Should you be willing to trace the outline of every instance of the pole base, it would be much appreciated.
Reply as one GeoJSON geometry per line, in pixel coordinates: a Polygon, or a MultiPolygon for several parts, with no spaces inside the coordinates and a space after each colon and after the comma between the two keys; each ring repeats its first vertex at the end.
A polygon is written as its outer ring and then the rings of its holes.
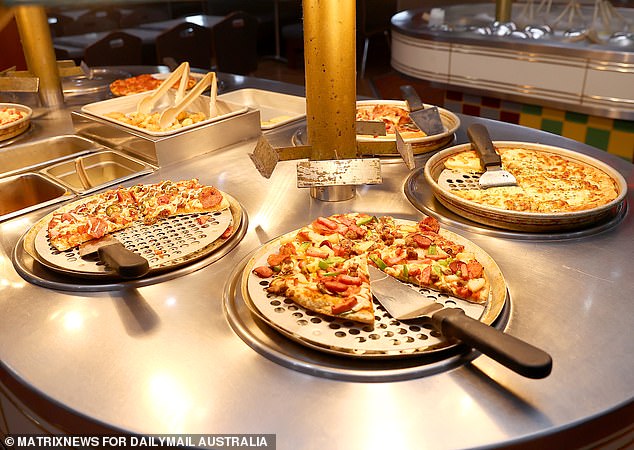
{"type": "Polygon", "coordinates": [[[331,186],[319,186],[310,188],[310,194],[312,198],[322,201],[335,202],[348,200],[354,198],[356,194],[356,186],[352,185],[335,185],[331,186]]]}

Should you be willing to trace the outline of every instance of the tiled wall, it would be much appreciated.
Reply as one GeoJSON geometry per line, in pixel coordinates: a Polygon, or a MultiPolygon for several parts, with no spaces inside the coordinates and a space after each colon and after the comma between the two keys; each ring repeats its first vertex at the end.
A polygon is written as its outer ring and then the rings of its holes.
{"type": "Polygon", "coordinates": [[[494,98],[476,96],[454,91],[446,91],[444,101],[444,107],[452,111],[521,125],[550,132],[579,141],[619,156],[629,161],[634,161],[634,121],[617,120],[570,112],[558,109],[506,101],[494,98]]]}

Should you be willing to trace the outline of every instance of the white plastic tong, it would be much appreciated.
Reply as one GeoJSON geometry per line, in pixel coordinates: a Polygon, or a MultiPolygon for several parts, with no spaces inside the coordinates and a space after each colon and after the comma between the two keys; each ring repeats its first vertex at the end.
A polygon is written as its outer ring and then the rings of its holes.
{"type": "Polygon", "coordinates": [[[188,62],[183,62],[179,67],[172,72],[169,77],[165,79],[158,88],[145,97],[141,99],[137,105],[137,112],[147,114],[151,113],[155,105],[168,91],[176,82],[180,78],[179,86],[175,97],[174,104],[162,111],[159,120],[159,127],[166,128],[172,124],[178,115],[209,87],[211,87],[209,114],[208,119],[218,115],[216,102],[217,92],[217,84],[215,72],[208,72],[191,90],[187,95],[184,96],[189,79],[190,70],[188,62]]]}

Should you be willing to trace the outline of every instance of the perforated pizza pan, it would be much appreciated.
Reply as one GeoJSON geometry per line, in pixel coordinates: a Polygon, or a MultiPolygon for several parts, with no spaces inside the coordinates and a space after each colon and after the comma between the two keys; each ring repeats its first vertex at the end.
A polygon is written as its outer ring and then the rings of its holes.
{"type": "MultiPolygon", "coordinates": [[[[223,193],[229,200],[230,208],[221,211],[198,214],[190,214],[170,217],[159,221],[152,225],[139,224],[112,234],[116,238],[127,248],[139,254],[148,260],[150,268],[148,276],[175,269],[207,256],[224,244],[239,227],[242,216],[241,206],[233,198],[223,193]],[[220,238],[230,225],[232,229],[228,236],[220,238]]],[[[75,277],[93,279],[119,279],[120,277],[106,266],[95,256],[79,257],[78,247],[61,252],[52,247],[48,239],[47,226],[54,212],[39,220],[26,234],[23,240],[25,251],[43,266],[56,272],[75,277]]]]}
{"type": "Polygon", "coordinates": [[[463,144],[451,147],[441,151],[429,158],[424,168],[424,177],[438,201],[451,211],[461,216],[479,223],[502,229],[530,232],[538,232],[561,231],[582,228],[607,220],[615,216],[624,200],[627,192],[627,184],[623,176],[610,166],[598,160],[583,154],[562,148],[540,144],[512,141],[495,141],[494,145],[498,148],[521,148],[558,155],[579,163],[594,167],[602,171],[612,178],[618,190],[617,197],[605,205],[581,211],[554,213],[540,213],[517,211],[510,211],[479,204],[475,202],[461,198],[452,192],[456,187],[439,182],[440,175],[445,169],[444,163],[450,157],[461,152],[471,150],[471,144],[463,144]]]}
{"type": "MultiPolygon", "coordinates": [[[[310,311],[281,296],[269,294],[265,290],[271,279],[261,279],[252,273],[253,268],[266,264],[268,254],[278,251],[281,242],[295,231],[268,242],[258,249],[248,261],[243,272],[241,285],[242,297],[252,313],[273,328],[287,337],[303,345],[323,352],[358,358],[401,358],[445,350],[456,343],[446,339],[431,327],[430,320],[425,318],[403,321],[396,320],[374,299],[375,320],[373,325],[327,316],[310,311]]],[[[500,269],[490,255],[467,239],[446,230],[441,230],[442,235],[465,246],[466,250],[473,252],[478,260],[482,262],[491,287],[487,302],[481,306],[427,289],[410,286],[415,290],[449,307],[460,307],[469,316],[490,325],[495,321],[503,309],[507,296],[506,284],[500,269]]]]}

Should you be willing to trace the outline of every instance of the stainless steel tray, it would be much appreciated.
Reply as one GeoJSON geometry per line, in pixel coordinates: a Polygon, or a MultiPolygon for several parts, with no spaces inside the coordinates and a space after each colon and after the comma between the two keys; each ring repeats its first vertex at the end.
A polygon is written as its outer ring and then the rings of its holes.
{"type": "Polygon", "coordinates": [[[112,149],[121,151],[127,154],[131,154],[154,165],[163,166],[171,163],[178,162],[216,150],[240,142],[258,137],[261,133],[259,112],[249,108],[245,113],[207,124],[167,136],[152,136],[122,125],[78,111],[72,111],[71,116],[77,134],[96,141],[112,149]]]}
{"type": "Polygon", "coordinates": [[[76,192],[83,194],[95,191],[107,186],[123,182],[132,178],[151,173],[155,170],[155,167],[145,162],[122,153],[110,150],[106,150],[78,157],[72,160],[67,160],[45,168],[41,172],[54,179],[76,192]]]}
{"type": "Polygon", "coordinates": [[[61,135],[53,137],[13,146],[0,149],[0,177],[10,176],[15,174],[36,171],[46,166],[66,159],[75,157],[99,150],[104,148],[102,146],[88,139],[73,135],[61,135]]]}
{"type": "Polygon", "coordinates": [[[64,201],[73,197],[74,193],[59,183],[37,173],[31,173],[29,172],[0,179],[0,222],[33,211],[37,209],[64,201]]]}

